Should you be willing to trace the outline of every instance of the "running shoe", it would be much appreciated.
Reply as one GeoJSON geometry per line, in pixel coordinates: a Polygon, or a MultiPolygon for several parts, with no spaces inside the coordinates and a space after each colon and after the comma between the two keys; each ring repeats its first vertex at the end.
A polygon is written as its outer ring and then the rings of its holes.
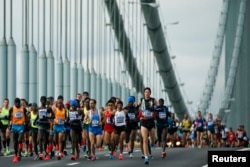
{"type": "Polygon", "coordinates": [[[114,157],[111,153],[109,157],[110,159],[114,159],[114,157]]]}
{"type": "Polygon", "coordinates": [[[76,155],[72,154],[74,155],[71,155],[71,160],[76,160],[76,155]]]}
{"type": "Polygon", "coordinates": [[[47,154],[45,157],[46,162],[47,161],[50,160],[50,156],[47,154]]]}
{"type": "Polygon", "coordinates": [[[84,153],[84,157],[87,158],[88,158],[88,151],[84,153]]]}
{"type": "Polygon", "coordinates": [[[59,159],[57,160],[61,160],[62,156],[63,158],[63,153],[59,152],[61,153],[59,153],[57,158],[59,159]]]}
{"type": "Polygon", "coordinates": [[[144,164],[149,164],[149,159],[147,158],[144,159],[144,164]]]}
{"type": "Polygon", "coordinates": [[[119,156],[119,160],[123,160],[124,159],[123,154],[120,154],[119,156]]]}
{"type": "Polygon", "coordinates": [[[133,153],[130,153],[129,155],[129,159],[130,157],[131,159],[134,157],[133,153]]]}
{"type": "Polygon", "coordinates": [[[44,155],[42,154],[43,153],[39,154],[39,159],[42,160],[44,159],[44,155]]]}
{"type": "Polygon", "coordinates": [[[36,154],[34,157],[34,160],[38,160],[39,158],[38,154],[37,156],[36,154]]]}
{"type": "Polygon", "coordinates": [[[7,147],[6,150],[7,155],[11,154],[10,153],[9,147],[7,147]]]}
{"type": "Polygon", "coordinates": [[[95,161],[96,159],[95,155],[94,157],[93,155],[91,158],[92,161],[95,161]]]}
{"type": "Polygon", "coordinates": [[[18,156],[14,156],[13,161],[13,163],[17,163],[19,160],[18,156]]]}
{"type": "Polygon", "coordinates": [[[166,152],[162,152],[161,157],[164,158],[166,157],[167,153],[166,152]]]}

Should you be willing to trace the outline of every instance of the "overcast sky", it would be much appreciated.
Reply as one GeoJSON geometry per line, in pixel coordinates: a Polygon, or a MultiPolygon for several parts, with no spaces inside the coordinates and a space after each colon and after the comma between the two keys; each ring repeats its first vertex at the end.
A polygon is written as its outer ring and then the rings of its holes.
{"type": "MultiPolygon", "coordinates": [[[[185,83],[184,88],[189,100],[193,101],[193,107],[196,108],[203,91],[204,87],[215,43],[220,14],[222,6],[222,0],[187,0],[189,1],[181,0],[159,0],[161,13],[164,17],[164,21],[167,25],[167,32],[172,54],[176,56],[174,61],[176,65],[181,81],[185,83]],[[179,21],[179,24],[175,25],[168,25],[168,23],[174,22],[179,21]]],[[[214,113],[218,109],[223,93],[223,69],[221,65],[215,91],[215,98],[212,103],[211,109],[214,113]]]]}
{"type": "MultiPolygon", "coordinates": [[[[156,0],[160,4],[159,11],[161,17],[162,25],[166,26],[167,38],[171,54],[177,57],[173,61],[175,69],[177,72],[177,78],[185,84],[183,88],[184,92],[184,97],[193,102],[192,107],[196,108],[203,91],[215,43],[216,36],[222,4],[222,0],[156,0]],[[171,23],[179,21],[178,25],[171,25],[171,23]]],[[[212,103],[212,110],[218,110],[222,96],[224,83],[222,78],[223,74],[222,65],[219,74],[219,79],[215,91],[216,91],[215,98],[216,103],[212,103]]],[[[20,53],[21,35],[21,24],[14,24],[14,38],[16,43],[19,44],[17,52],[18,54],[20,53]]],[[[21,1],[14,0],[14,12],[13,16],[15,22],[20,22],[20,18],[21,13],[20,11],[21,1]],[[15,12],[19,10],[19,14],[15,12]]],[[[0,14],[0,37],[2,37],[3,27],[2,28],[3,20],[3,11],[0,14]]],[[[0,11],[2,11],[3,0],[0,0],[0,11]]],[[[118,0],[118,3],[125,3],[127,0],[118,0]]],[[[7,28],[7,40],[9,36],[8,23],[7,28]]],[[[86,12],[86,8],[82,9],[86,12]]],[[[9,15],[8,10],[6,15],[9,15]]],[[[48,14],[48,8],[46,13],[48,14]]],[[[85,44],[86,40],[83,41],[85,44]]],[[[54,20],[55,24],[56,20],[54,20]]]]}

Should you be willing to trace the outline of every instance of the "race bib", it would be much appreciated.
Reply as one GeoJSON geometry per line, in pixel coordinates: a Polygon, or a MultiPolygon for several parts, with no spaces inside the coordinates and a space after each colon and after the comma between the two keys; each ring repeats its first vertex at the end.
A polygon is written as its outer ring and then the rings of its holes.
{"type": "Polygon", "coordinates": [[[111,118],[109,117],[106,118],[106,123],[109,124],[111,124],[111,118]]]}
{"type": "Polygon", "coordinates": [[[93,127],[94,125],[94,127],[99,125],[99,121],[97,120],[92,120],[91,123],[93,127]]]}
{"type": "Polygon", "coordinates": [[[242,138],[243,137],[243,133],[238,133],[238,138],[242,138]]]}
{"type": "Polygon", "coordinates": [[[125,118],[123,117],[116,117],[116,123],[120,124],[118,123],[124,123],[125,118]]]}
{"type": "Polygon", "coordinates": [[[69,115],[70,120],[76,120],[77,119],[77,115],[76,112],[70,112],[69,115]]]}
{"type": "Polygon", "coordinates": [[[43,110],[39,110],[39,118],[42,119],[42,118],[47,116],[47,110],[45,109],[43,110]]]}
{"type": "Polygon", "coordinates": [[[23,112],[19,111],[15,112],[15,118],[18,118],[19,119],[23,117],[23,112]]]}
{"type": "Polygon", "coordinates": [[[147,118],[152,118],[153,116],[153,112],[152,112],[148,110],[144,110],[143,112],[143,116],[147,118]]]}
{"type": "Polygon", "coordinates": [[[133,113],[128,113],[128,116],[130,120],[134,119],[135,118],[135,114],[133,113]]]}
{"type": "Polygon", "coordinates": [[[166,119],[166,113],[164,112],[159,112],[159,118],[162,119],[166,119]]]}
{"type": "Polygon", "coordinates": [[[210,120],[208,123],[208,126],[212,126],[213,124],[212,120],[211,122],[210,120]]]}
{"type": "Polygon", "coordinates": [[[57,124],[62,125],[63,125],[65,121],[62,119],[57,119],[57,124]]]}

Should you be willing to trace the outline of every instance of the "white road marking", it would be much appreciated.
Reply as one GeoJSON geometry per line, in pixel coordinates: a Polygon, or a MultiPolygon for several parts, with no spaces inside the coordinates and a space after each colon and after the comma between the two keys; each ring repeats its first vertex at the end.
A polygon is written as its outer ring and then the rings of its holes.
{"type": "Polygon", "coordinates": [[[66,164],[69,166],[71,166],[79,164],[81,162],[74,162],[76,163],[72,163],[66,164]]]}

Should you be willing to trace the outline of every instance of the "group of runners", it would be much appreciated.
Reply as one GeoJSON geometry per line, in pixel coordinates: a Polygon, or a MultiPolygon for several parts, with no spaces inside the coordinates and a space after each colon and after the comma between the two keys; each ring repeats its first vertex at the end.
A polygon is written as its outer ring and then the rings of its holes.
{"type": "Polygon", "coordinates": [[[111,97],[107,102],[105,107],[97,108],[97,101],[90,98],[88,92],[77,93],[75,99],[64,102],[63,96],[58,96],[56,100],[52,97],[40,96],[40,106],[36,103],[29,103],[24,99],[15,98],[13,107],[9,107],[9,99],[4,99],[3,105],[0,109],[0,125],[2,137],[0,140],[0,154],[3,147],[4,155],[10,154],[10,136],[11,132],[13,137],[14,155],[13,162],[16,163],[21,160],[21,156],[33,156],[35,160],[49,160],[54,156],[59,160],[69,153],[65,150],[67,141],[70,141],[71,149],[70,156],[71,160],[79,159],[81,150],[85,153],[85,157],[92,161],[96,161],[96,149],[101,150],[106,146],[109,151],[109,158],[112,159],[118,154],[118,159],[124,160],[124,147],[128,150],[129,158],[133,158],[134,144],[138,134],[143,159],[145,164],[149,164],[151,153],[151,149],[155,144],[162,149],[161,158],[167,157],[166,146],[173,147],[179,142],[178,146],[194,147],[217,146],[219,147],[227,144],[231,146],[241,146],[246,136],[244,126],[240,126],[236,133],[230,133],[232,130],[225,132],[225,128],[218,119],[214,120],[211,113],[206,120],[199,110],[195,119],[191,120],[186,113],[184,119],[180,121],[175,118],[175,114],[170,112],[168,107],[164,103],[164,99],[157,100],[151,96],[151,90],[148,86],[144,90],[144,96],[136,102],[134,96],[127,97],[126,106],[118,97],[111,97]]]}
{"type": "Polygon", "coordinates": [[[79,158],[81,149],[86,152],[87,159],[96,160],[96,156],[95,152],[96,148],[101,149],[105,145],[109,151],[109,158],[113,159],[117,153],[120,160],[124,159],[123,151],[124,147],[129,149],[129,157],[133,159],[134,143],[138,132],[142,142],[140,143],[145,165],[150,163],[151,152],[150,147],[154,146],[155,142],[155,119],[157,128],[159,131],[156,135],[161,136],[159,140],[162,144],[162,158],[166,157],[166,139],[168,124],[168,118],[170,113],[165,105],[163,99],[159,99],[159,101],[151,96],[151,89],[148,87],[144,89],[144,96],[136,104],[134,96],[129,96],[125,105],[119,98],[111,97],[107,102],[105,108],[97,108],[97,101],[88,97],[88,92],[78,93],[75,99],[65,102],[63,96],[59,96],[55,101],[53,97],[48,97],[42,96],[40,99],[40,106],[36,103],[28,103],[25,99],[15,98],[13,107],[8,108],[9,99],[4,99],[4,104],[0,111],[1,126],[4,154],[7,155],[11,152],[9,148],[10,142],[10,134],[12,132],[14,149],[14,154],[13,162],[16,163],[21,160],[21,156],[34,156],[34,159],[48,160],[55,156],[60,160],[68,152],[65,152],[66,142],[68,138],[71,142],[71,159],[75,160],[79,158]]]}
{"type": "Polygon", "coordinates": [[[243,125],[239,125],[239,127],[234,131],[232,127],[226,127],[226,125],[218,118],[214,118],[212,113],[208,113],[207,118],[203,117],[200,111],[198,111],[196,118],[193,120],[189,119],[187,115],[185,115],[181,123],[180,121],[180,126],[183,133],[183,142],[186,146],[187,147],[200,147],[198,148],[205,147],[248,147],[249,143],[249,137],[248,137],[243,125]]]}

